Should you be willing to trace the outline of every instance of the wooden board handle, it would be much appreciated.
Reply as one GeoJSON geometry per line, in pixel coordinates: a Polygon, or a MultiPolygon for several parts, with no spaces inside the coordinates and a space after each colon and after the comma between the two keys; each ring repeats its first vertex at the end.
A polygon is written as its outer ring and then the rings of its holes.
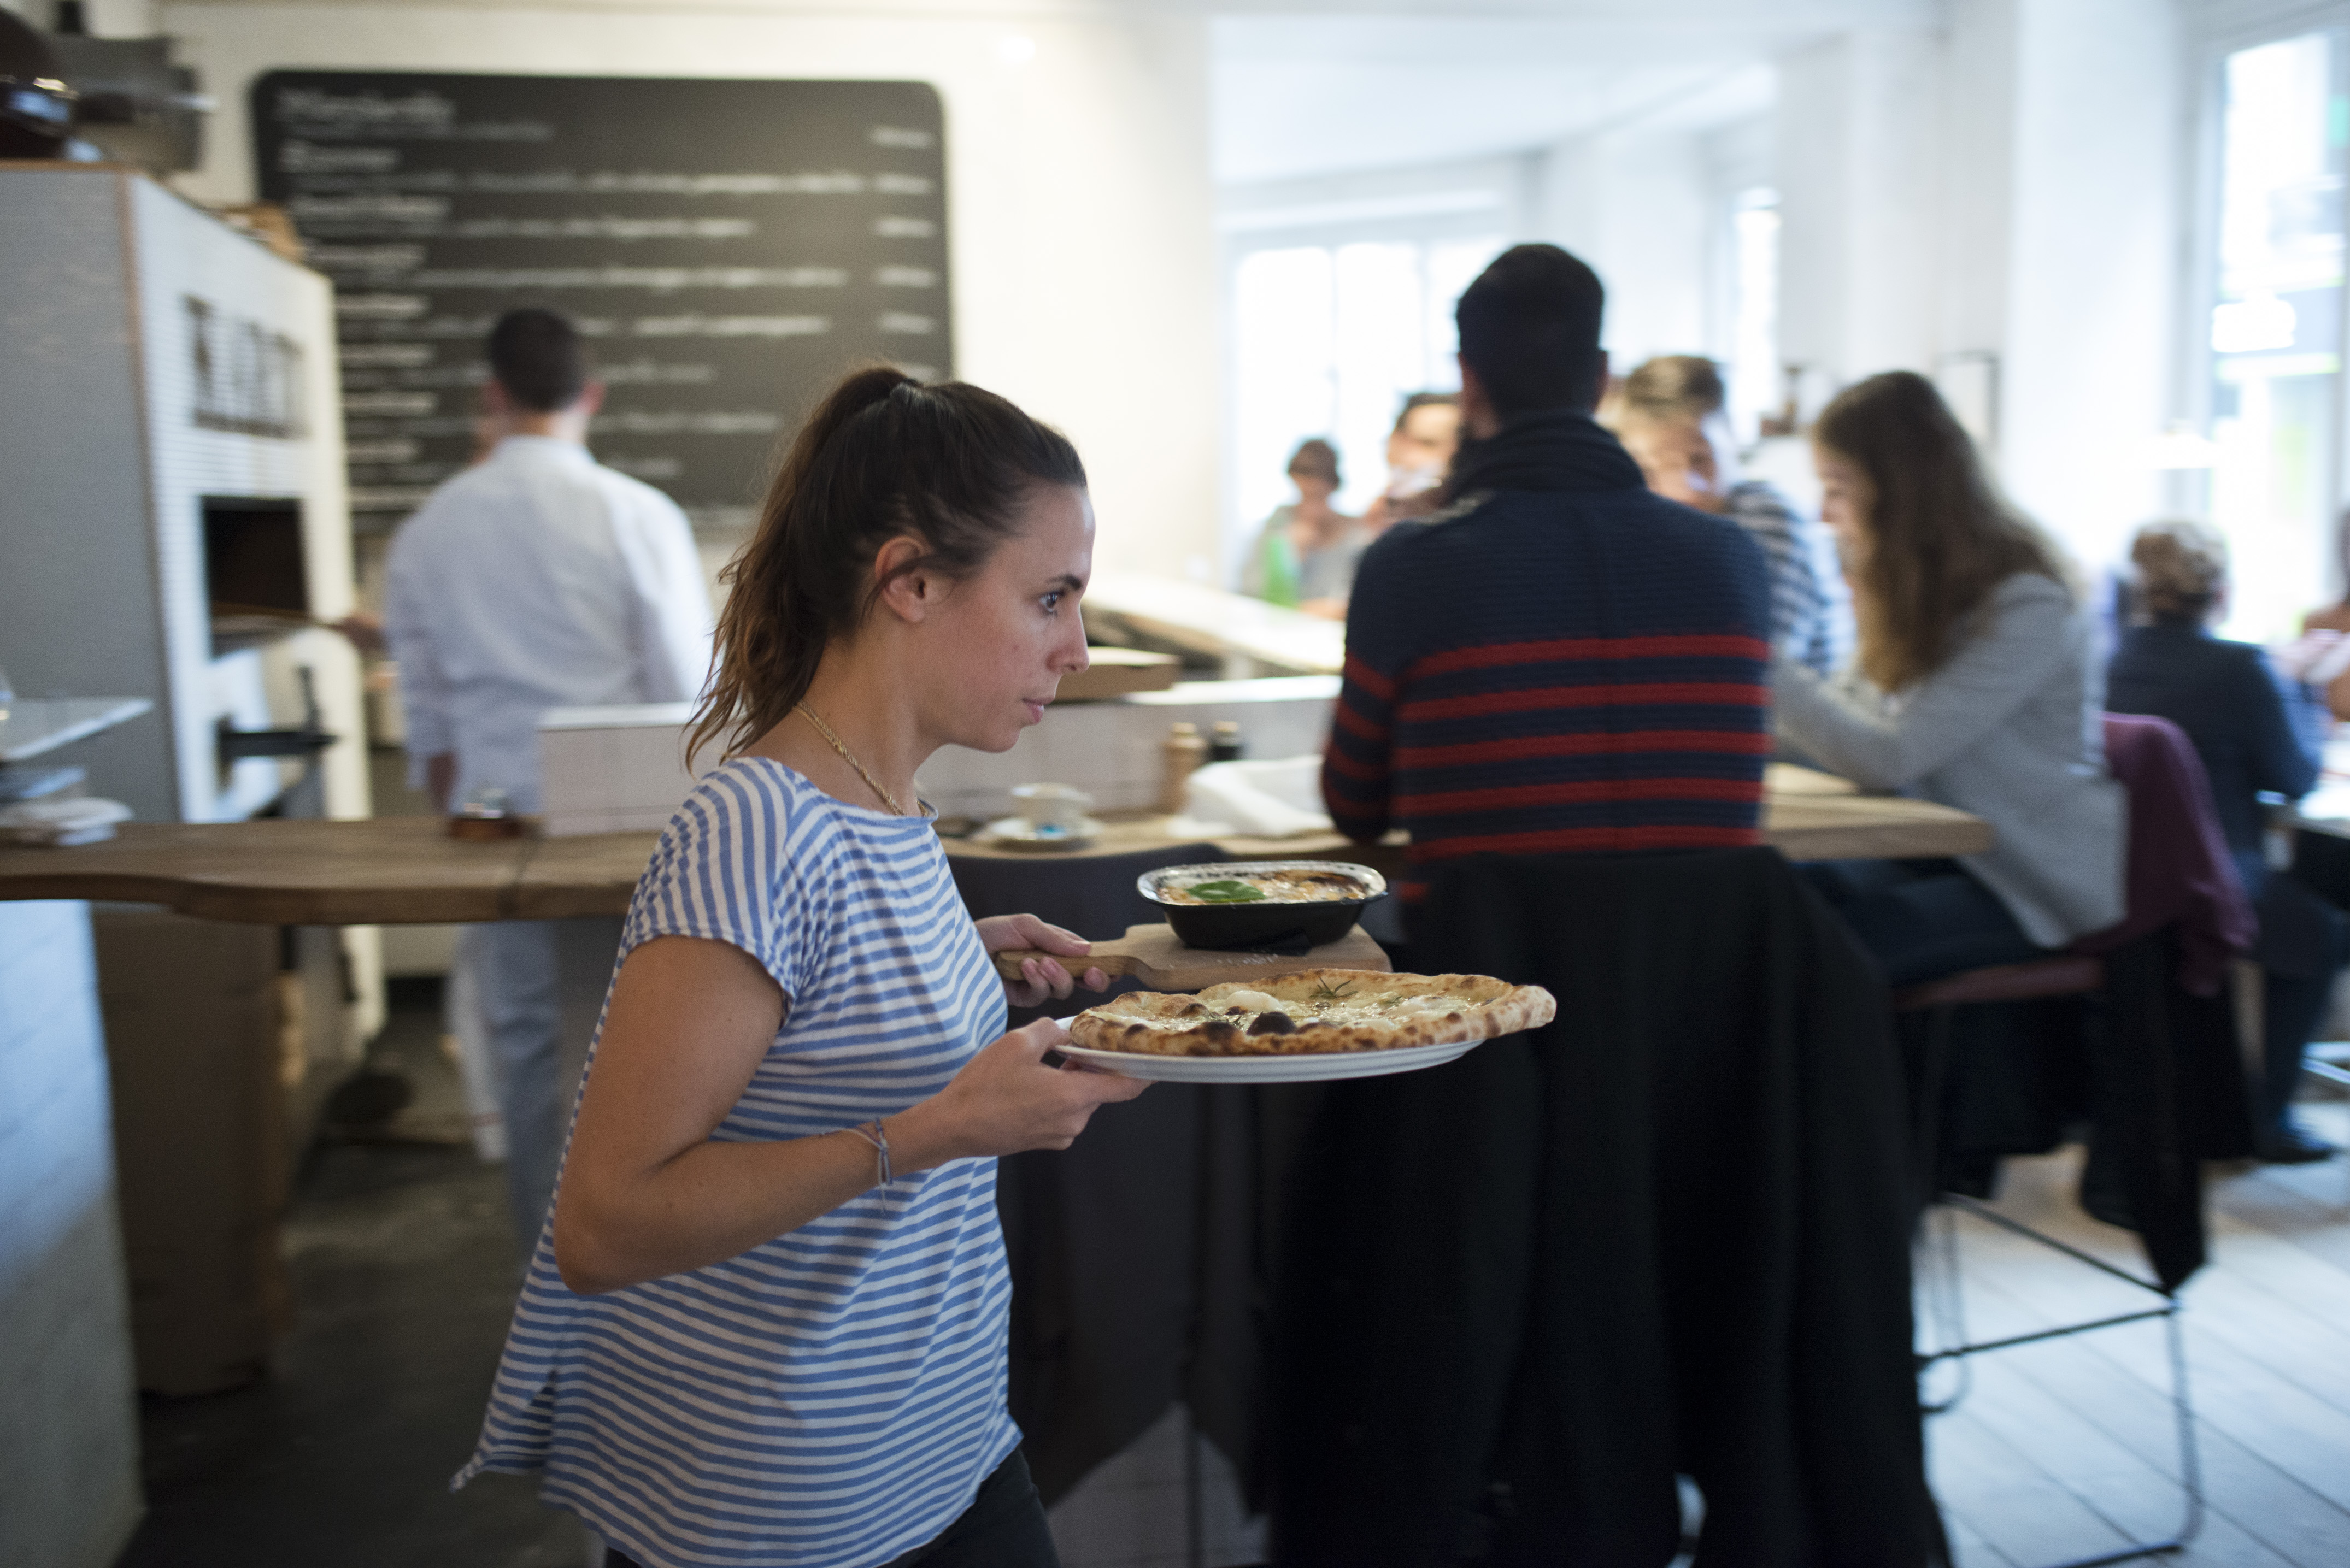
{"type": "Polygon", "coordinates": [[[1005,979],[1023,980],[1022,963],[1029,959],[1058,961],[1074,977],[1080,976],[1089,968],[1101,970],[1106,976],[1121,976],[1135,973],[1141,963],[1137,955],[1124,949],[1118,941],[1093,942],[1090,953],[1082,957],[1050,953],[1035,949],[1001,950],[993,955],[997,972],[1005,979]]]}

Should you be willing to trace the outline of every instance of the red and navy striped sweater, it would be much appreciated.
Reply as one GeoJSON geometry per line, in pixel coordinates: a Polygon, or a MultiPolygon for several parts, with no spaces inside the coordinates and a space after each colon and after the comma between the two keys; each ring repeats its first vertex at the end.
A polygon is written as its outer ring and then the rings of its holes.
{"type": "Polygon", "coordinates": [[[1409,830],[1414,867],[1467,855],[1629,851],[1756,843],[1765,762],[1772,746],[1767,678],[1770,586],[1763,556],[1739,525],[1656,497],[1615,439],[1582,415],[1532,415],[1461,455],[1453,487],[1470,501],[1427,523],[1399,524],[1365,554],[1351,594],[1344,681],[1323,773],[1325,798],[1340,830],[1365,842],[1397,826],[1409,830]]]}

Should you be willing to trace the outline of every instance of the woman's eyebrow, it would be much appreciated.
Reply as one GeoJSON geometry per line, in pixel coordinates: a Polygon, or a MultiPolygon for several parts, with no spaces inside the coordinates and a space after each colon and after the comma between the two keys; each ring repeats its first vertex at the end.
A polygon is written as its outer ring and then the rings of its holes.
{"type": "Polygon", "coordinates": [[[1086,581],[1073,574],[1064,573],[1048,584],[1048,588],[1081,594],[1087,586],[1086,581]]]}

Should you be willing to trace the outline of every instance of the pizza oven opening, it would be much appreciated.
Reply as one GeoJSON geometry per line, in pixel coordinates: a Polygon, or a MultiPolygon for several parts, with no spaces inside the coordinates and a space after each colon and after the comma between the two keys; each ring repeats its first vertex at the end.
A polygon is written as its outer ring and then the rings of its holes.
{"type": "Polygon", "coordinates": [[[224,639],[246,639],[298,629],[310,621],[301,502],[295,498],[210,496],[201,498],[207,592],[216,654],[224,639]]]}

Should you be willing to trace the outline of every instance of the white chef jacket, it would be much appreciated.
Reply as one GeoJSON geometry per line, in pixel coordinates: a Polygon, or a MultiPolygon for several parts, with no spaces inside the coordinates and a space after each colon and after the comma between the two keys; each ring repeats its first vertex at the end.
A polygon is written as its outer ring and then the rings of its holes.
{"type": "Polygon", "coordinates": [[[389,554],[384,619],[406,711],[411,785],[421,785],[425,758],[453,751],[457,760],[457,803],[476,788],[504,788],[511,809],[532,812],[541,806],[537,720],[550,707],[687,701],[698,696],[709,671],[713,616],[688,521],[673,502],[656,489],[598,463],[582,445],[549,437],[507,436],[485,461],[445,482],[399,530],[389,554]]]}

